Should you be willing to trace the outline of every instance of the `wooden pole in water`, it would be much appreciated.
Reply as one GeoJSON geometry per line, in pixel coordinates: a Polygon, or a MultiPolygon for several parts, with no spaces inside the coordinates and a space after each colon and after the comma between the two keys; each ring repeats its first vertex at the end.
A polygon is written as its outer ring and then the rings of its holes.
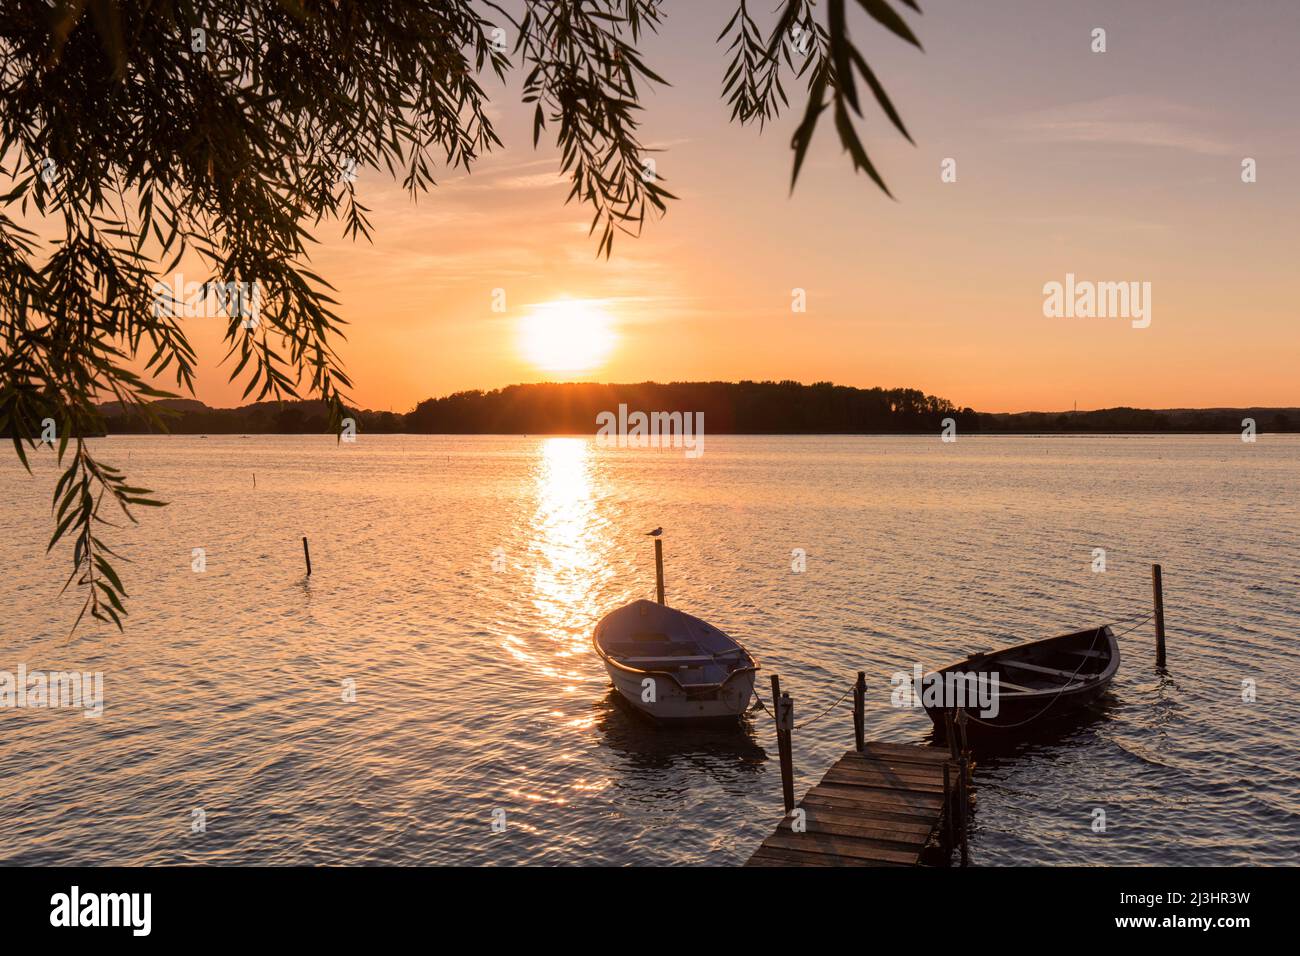
{"type": "Polygon", "coordinates": [[[305,535],[302,539],[304,553],[307,571],[306,570],[307,576],[310,576],[312,572],[311,561],[308,544],[308,540],[305,535]]]}
{"type": "Polygon", "coordinates": [[[857,752],[863,752],[865,744],[864,736],[865,730],[865,672],[860,671],[857,675],[854,691],[854,716],[855,744],[857,752]]]}
{"type": "Polygon", "coordinates": [[[944,846],[945,854],[950,854],[954,844],[954,826],[953,815],[955,811],[955,802],[952,796],[951,776],[949,763],[945,761],[943,767],[944,800],[945,804],[944,813],[945,835],[944,846]]]}
{"type": "Polygon", "coordinates": [[[966,727],[969,717],[965,707],[957,711],[955,722],[960,739],[958,770],[959,774],[958,791],[961,819],[960,828],[961,866],[967,866],[969,862],[968,845],[969,814],[970,808],[969,786],[971,777],[970,754],[967,739],[966,727]]]}
{"type": "Polygon", "coordinates": [[[663,556],[662,539],[656,538],[654,542],[655,548],[656,572],[657,598],[659,604],[665,605],[663,562],[663,556]]]}
{"type": "Polygon", "coordinates": [[[1165,629],[1163,599],[1162,569],[1160,564],[1152,564],[1152,578],[1154,609],[1154,617],[1156,636],[1156,666],[1164,669],[1166,662],[1165,629]]]}
{"type": "Polygon", "coordinates": [[[793,706],[789,694],[781,694],[778,674],[772,674],[771,679],[773,698],[773,707],[777,728],[777,736],[784,806],[787,814],[793,810],[795,805],[793,783],[792,753],[793,706]]]}
{"type": "Polygon", "coordinates": [[[957,789],[961,815],[960,830],[961,866],[967,866],[969,862],[968,839],[969,817],[969,801],[967,779],[968,772],[966,760],[964,756],[959,767],[959,780],[957,789]]]}

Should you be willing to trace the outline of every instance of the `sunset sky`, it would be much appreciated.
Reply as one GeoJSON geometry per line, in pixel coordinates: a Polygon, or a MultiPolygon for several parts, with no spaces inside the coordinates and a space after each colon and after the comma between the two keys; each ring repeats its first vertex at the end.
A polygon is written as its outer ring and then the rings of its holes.
{"type": "MultiPolygon", "coordinates": [[[[341,349],[360,407],[405,411],[426,397],[528,381],[583,379],[603,381],[785,379],[918,388],[982,410],[1300,404],[1300,318],[1295,289],[1300,213],[1300,149],[1295,96],[1300,87],[1300,4],[1293,0],[1105,2],[923,0],[924,16],[907,15],[926,51],[907,46],[854,10],[853,32],[918,143],[907,144],[871,104],[863,136],[897,203],[852,171],[825,118],[796,191],[789,195],[790,137],[803,97],[766,133],[731,125],[719,92],[727,54],[715,41],[732,3],[675,1],[660,35],[643,43],[649,65],[673,84],[645,97],[644,141],[667,148],[656,160],[666,187],[681,198],[637,240],[619,237],[610,260],[597,259],[586,208],[566,205],[554,148],[531,149],[530,111],[519,104],[519,74],[503,89],[489,82],[504,148],[467,175],[454,170],[416,203],[379,171],[361,169],[357,187],[376,224],[375,244],[345,240],[338,223],[319,226],[315,267],[336,285],[350,337],[341,349]],[[1069,272],[1082,279],[1152,283],[1152,324],[1135,330],[1127,320],[1044,318],[1042,288],[1069,272]],[[536,310],[560,299],[582,300],[580,321],[605,340],[571,359],[590,368],[564,370],[565,348],[548,360],[536,310]],[[941,183],[940,164],[947,156],[957,160],[957,183],[941,183]],[[1258,160],[1258,183],[1241,182],[1244,157],[1258,160]],[[1094,27],[1107,30],[1108,53],[1089,50],[1094,27]],[[807,313],[791,313],[793,288],[807,290],[807,313]],[[491,311],[494,288],[505,289],[507,312],[491,311]]],[[[225,384],[219,323],[190,320],[205,366],[197,397],[216,405],[238,405],[241,388],[225,384]]]]}

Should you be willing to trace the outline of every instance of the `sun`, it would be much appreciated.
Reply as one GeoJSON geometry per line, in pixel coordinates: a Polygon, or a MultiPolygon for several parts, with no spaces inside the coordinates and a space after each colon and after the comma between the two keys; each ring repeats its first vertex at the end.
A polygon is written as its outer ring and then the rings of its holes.
{"type": "Polygon", "coordinates": [[[521,320],[519,329],[521,349],[529,361],[540,369],[557,372],[585,372],[601,366],[617,343],[611,316],[594,301],[563,299],[536,305],[521,320]]]}

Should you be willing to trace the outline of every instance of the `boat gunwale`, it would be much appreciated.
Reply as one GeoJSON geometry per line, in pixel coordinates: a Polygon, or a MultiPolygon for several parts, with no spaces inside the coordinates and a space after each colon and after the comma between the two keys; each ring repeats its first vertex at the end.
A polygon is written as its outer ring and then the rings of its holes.
{"type": "Polygon", "coordinates": [[[745,647],[736,642],[737,646],[750,662],[749,666],[734,668],[722,682],[689,684],[683,683],[672,671],[638,668],[624,664],[606,653],[601,647],[593,634],[592,643],[598,655],[605,664],[625,673],[636,675],[651,675],[667,677],[683,689],[698,689],[721,688],[738,676],[748,673],[756,673],[762,666],[745,647]]]}
{"type": "Polygon", "coordinates": [[[600,644],[599,635],[605,618],[598,622],[592,633],[591,642],[593,648],[606,666],[631,675],[650,675],[666,677],[674,682],[681,690],[721,689],[737,677],[756,672],[762,668],[757,658],[742,644],[728,633],[680,609],[662,605],[668,610],[700,622],[723,636],[733,644],[734,648],[711,654],[712,662],[716,663],[719,656],[733,653],[737,649],[749,662],[748,666],[738,667],[729,672],[726,678],[720,682],[688,684],[681,681],[672,671],[640,668],[625,664],[606,652],[600,644]]]}
{"type": "MultiPolygon", "coordinates": [[[[1018,651],[1022,651],[1074,637],[1084,637],[1098,632],[1105,637],[1110,648],[1110,658],[1103,672],[1080,679],[1077,671],[1068,684],[1058,687],[1035,688],[1022,691],[998,690],[999,700],[1004,698],[1022,701],[1078,694],[1109,683],[1113,678],[1120,664],[1120,651],[1117,637],[1108,623],[1097,628],[1091,628],[1014,645],[986,653],[977,653],[945,666],[928,672],[925,676],[958,672],[961,667],[979,659],[982,664],[1018,651]]],[[[941,710],[951,708],[935,708],[941,710]]]]}

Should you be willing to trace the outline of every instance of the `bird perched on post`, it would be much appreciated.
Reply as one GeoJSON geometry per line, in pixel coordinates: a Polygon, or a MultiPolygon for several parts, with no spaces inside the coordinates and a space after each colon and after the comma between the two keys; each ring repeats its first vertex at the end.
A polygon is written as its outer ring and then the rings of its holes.
{"type": "Polygon", "coordinates": [[[651,531],[646,533],[647,536],[660,537],[663,531],[662,527],[658,527],[651,531]]]}

